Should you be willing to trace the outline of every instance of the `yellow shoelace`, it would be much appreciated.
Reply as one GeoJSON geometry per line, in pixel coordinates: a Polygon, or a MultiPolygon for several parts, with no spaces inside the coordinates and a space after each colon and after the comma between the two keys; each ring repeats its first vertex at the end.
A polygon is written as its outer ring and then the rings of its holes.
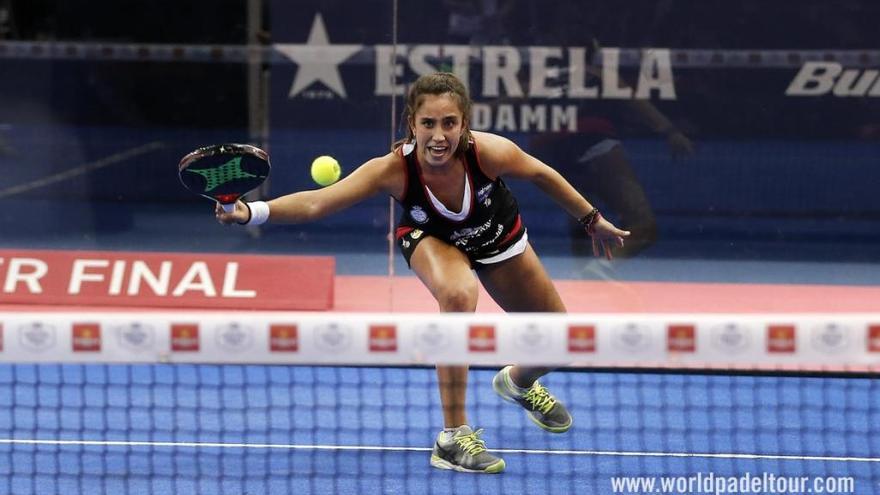
{"type": "Polygon", "coordinates": [[[535,382],[531,388],[522,396],[534,409],[539,411],[543,414],[548,414],[555,404],[556,400],[544,387],[537,382],[535,382]]]}
{"type": "Polygon", "coordinates": [[[487,450],[485,447],[485,442],[478,437],[483,433],[483,429],[478,429],[478,430],[470,434],[454,437],[454,439],[463,450],[467,453],[474,456],[487,450]]]}

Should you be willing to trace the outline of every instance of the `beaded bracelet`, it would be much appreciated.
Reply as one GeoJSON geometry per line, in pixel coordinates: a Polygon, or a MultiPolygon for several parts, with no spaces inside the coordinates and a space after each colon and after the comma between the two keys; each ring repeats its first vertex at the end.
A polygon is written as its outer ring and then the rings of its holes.
{"type": "Polygon", "coordinates": [[[582,225],[586,229],[588,233],[592,233],[595,223],[602,217],[598,209],[594,207],[591,211],[582,217],[578,219],[578,223],[582,225]]]}

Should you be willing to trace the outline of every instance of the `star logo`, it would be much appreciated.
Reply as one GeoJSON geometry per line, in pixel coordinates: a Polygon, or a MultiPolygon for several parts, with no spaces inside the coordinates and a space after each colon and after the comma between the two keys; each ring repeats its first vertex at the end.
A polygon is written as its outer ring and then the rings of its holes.
{"type": "Polygon", "coordinates": [[[298,65],[296,74],[288,96],[292,98],[314,83],[321,82],[329,89],[341,97],[348,97],[337,66],[362,49],[363,45],[330,44],[325,25],[321,13],[316,13],[306,44],[282,44],[276,45],[278,50],[286,57],[298,65]]]}
{"type": "Polygon", "coordinates": [[[246,172],[242,169],[240,164],[242,157],[239,156],[232,159],[227,162],[220,167],[203,169],[187,169],[188,172],[195,173],[203,176],[206,180],[205,192],[209,192],[221,185],[234,180],[252,178],[257,176],[246,172]]]}

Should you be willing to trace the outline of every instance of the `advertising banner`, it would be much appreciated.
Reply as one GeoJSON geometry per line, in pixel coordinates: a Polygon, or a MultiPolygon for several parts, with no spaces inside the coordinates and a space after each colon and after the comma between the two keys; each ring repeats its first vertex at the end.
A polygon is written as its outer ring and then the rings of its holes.
{"type": "Polygon", "coordinates": [[[332,308],[335,262],[334,257],[126,252],[93,251],[0,250],[0,304],[30,304],[39,305],[147,307],[168,308],[291,310],[327,310],[332,308]]]}

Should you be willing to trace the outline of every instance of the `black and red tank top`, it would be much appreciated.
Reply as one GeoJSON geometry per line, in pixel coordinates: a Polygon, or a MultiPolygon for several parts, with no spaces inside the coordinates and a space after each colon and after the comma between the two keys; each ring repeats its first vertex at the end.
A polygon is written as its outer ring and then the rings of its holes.
{"type": "Polygon", "coordinates": [[[496,255],[518,241],[525,232],[520,216],[516,199],[500,177],[492,180],[480,169],[475,143],[471,142],[464,156],[465,176],[467,180],[462,210],[468,213],[460,218],[448,211],[444,214],[432,200],[423,179],[417,151],[413,144],[404,145],[398,151],[405,158],[407,177],[405,192],[399,203],[404,210],[397,229],[398,238],[418,228],[429,235],[453,245],[464,252],[472,259],[480,259],[496,255]]]}

